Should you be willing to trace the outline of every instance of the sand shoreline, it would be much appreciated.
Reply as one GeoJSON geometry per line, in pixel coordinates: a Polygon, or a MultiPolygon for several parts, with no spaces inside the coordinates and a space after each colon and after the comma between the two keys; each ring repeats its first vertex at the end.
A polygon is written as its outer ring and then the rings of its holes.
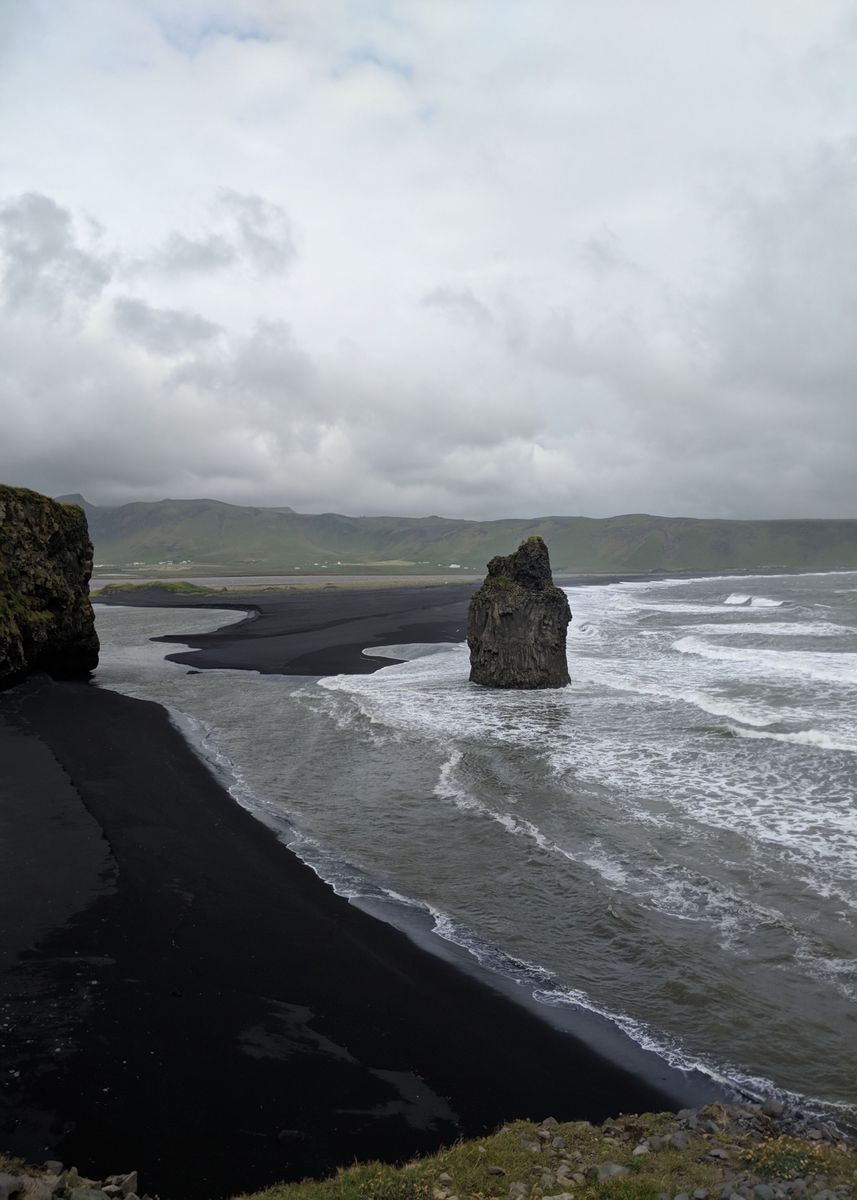
{"type": "MultiPolygon", "coordinates": [[[[310,675],[375,672],[391,661],[366,657],[362,651],[373,646],[422,642],[461,642],[466,638],[467,603],[482,580],[466,582],[352,588],[271,590],[230,588],[228,592],[187,596],[145,588],[93,597],[93,603],[134,607],[205,608],[247,611],[249,620],[209,634],[183,636],[180,632],[161,639],[191,648],[168,655],[171,660],[199,669],[214,668],[253,670],[263,673],[310,675]]],[[[626,576],[584,576],[560,580],[565,587],[628,581],[626,576]]]]}
{"type": "Polygon", "coordinates": [[[274,674],[322,675],[342,673],[372,673],[390,662],[365,656],[362,650],[373,646],[425,641],[463,641],[466,635],[466,605],[476,584],[368,590],[290,591],[275,593],[260,591],[230,592],[226,598],[220,595],[184,597],[144,590],[107,599],[105,603],[136,607],[237,609],[247,611],[252,618],[209,634],[184,635],[177,617],[177,633],[159,640],[181,644],[183,649],[169,655],[170,659],[196,669],[217,668],[248,670],[274,674]]]}
{"type": "MultiPolygon", "coordinates": [[[[94,1172],[124,1163],[140,1170],[144,1187],[166,1199],[224,1196],[285,1178],[324,1173],[357,1157],[402,1158],[519,1116],[599,1119],[620,1112],[704,1103],[714,1093],[707,1081],[673,1072],[653,1056],[647,1067],[621,1065],[526,1009],[459,965],[419,948],[418,941],[338,897],[228,794],[168,720],[165,709],[88,684],[54,683],[41,676],[0,695],[7,816],[28,812],[28,822],[8,819],[7,887],[11,895],[25,886],[35,924],[22,945],[4,921],[6,1024],[16,1035],[5,1044],[1,1149],[35,1158],[58,1157],[94,1172]]],[[[445,589],[441,604],[435,589],[403,589],[391,608],[389,590],[356,604],[342,592],[260,611],[258,618],[189,640],[198,648],[174,656],[192,667],[224,666],[310,673],[383,667],[360,653],[367,644],[458,639],[469,589],[445,589]]]]}

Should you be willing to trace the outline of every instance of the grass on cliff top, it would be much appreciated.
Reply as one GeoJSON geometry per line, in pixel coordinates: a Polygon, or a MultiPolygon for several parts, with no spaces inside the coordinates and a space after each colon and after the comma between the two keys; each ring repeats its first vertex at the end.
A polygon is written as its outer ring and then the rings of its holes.
{"type": "Polygon", "coordinates": [[[620,1118],[616,1125],[631,1135],[630,1140],[610,1140],[611,1131],[574,1121],[551,1129],[549,1134],[563,1138],[567,1147],[557,1157],[531,1149],[540,1142],[538,1125],[522,1121],[508,1125],[493,1136],[460,1143],[437,1154],[396,1167],[380,1163],[362,1164],[340,1170],[327,1180],[277,1185],[238,1200],[455,1200],[508,1200],[514,1184],[523,1200],[532,1200],[572,1193],[576,1200],[656,1200],[660,1196],[705,1190],[710,1200],[719,1196],[725,1174],[751,1178],[753,1183],[825,1174],[828,1188],[847,1183],[853,1190],[844,1194],[857,1197],[857,1157],[853,1152],[790,1137],[754,1140],[739,1148],[734,1135],[688,1133],[688,1150],[670,1148],[634,1157],[633,1150],[643,1139],[676,1129],[673,1114],[648,1114],[620,1118]],[[571,1174],[607,1162],[627,1167],[630,1174],[612,1180],[579,1182],[554,1176],[564,1159],[571,1174]],[[707,1153],[718,1147],[729,1147],[729,1161],[705,1159],[707,1153]]]}
{"type": "MultiPolygon", "coordinates": [[[[857,1198],[857,1154],[853,1148],[784,1135],[772,1124],[767,1131],[746,1132],[721,1126],[721,1133],[685,1132],[687,1149],[668,1148],[634,1157],[633,1149],[645,1139],[674,1132],[679,1128],[672,1113],[621,1116],[608,1128],[577,1122],[548,1126],[525,1121],[511,1123],[492,1136],[466,1141],[398,1167],[375,1162],[341,1169],[331,1178],[276,1185],[235,1200],[455,1200],[509,1200],[510,1195],[526,1200],[541,1200],[570,1193],[577,1200],[652,1200],[703,1191],[708,1200],[718,1200],[725,1178],[745,1186],[745,1195],[757,1183],[803,1179],[809,1183],[806,1195],[837,1189],[842,1200],[857,1198]],[[555,1178],[564,1163],[569,1176],[607,1162],[627,1167],[628,1175],[599,1182],[555,1178]],[[562,1148],[552,1149],[552,1139],[562,1138],[562,1148]],[[726,1158],[710,1158],[712,1149],[726,1158]]],[[[0,1170],[16,1175],[40,1173],[16,1158],[0,1154],[0,1170]]],[[[716,1119],[724,1110],[717,1104],[700,1111],[700,1116],[716,1119]]],[[[84,1176],[89,1164],[77,1163],[84,1176]]]]}

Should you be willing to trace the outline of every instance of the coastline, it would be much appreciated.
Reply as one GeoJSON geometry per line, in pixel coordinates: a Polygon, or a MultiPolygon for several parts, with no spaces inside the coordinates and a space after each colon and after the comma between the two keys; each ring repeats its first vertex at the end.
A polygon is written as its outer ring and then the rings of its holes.
{"type": "MultiPolygon", "coordinates": [[[[74,868],[29,892],[49,931],[37,928],[6,969],[7,1016],[21,1034],[4,1052],[5,1077],[2,1148],[37,1160],[54,1156],[94,1171],[123,1161],[139,1169],[148,1190],[170,1197],[219,1197],[372,1157],[396,1161],[522,1116],[601,1120],[618,1112],[702,1104],[720,1094],[709,1080],[684,1075],[637,1048],[623,1064],[596,1049],[597,1020],[552,1025],[555,1013],[533,1013],[450,954],[420,948],[430,935],[406,934],[338,896],[222,788],[171,723],[164,708],[87,684],[53,683],[41,676],[0,695],[4,761],[22,763],[13,794],[30,815],[22,854],[9,844],[7,860],[40,868],[46,847],[74,868]]],[[[300,674],[378,668],[390,662],[362,657],[363,646],[405,641],[458,640],[469,589],[405,589],[392,607],[390,591],[369,593],[345,614],[342,590],[264,610],[252,619],[191,640],[197,649],[170,656],[193,667],[222,666],[300,674]]],[[[226,607],[217,596],[174,607],[226,607]]]]}
{"type": "MultiPolygon", "coordinates": [[[[395,660],[367,658],[362,651],[378,645],[465,640],[468,600],[481,583],[481,577],[471,581],[401,582],[388,586],[369,578],[359,587],[346,584],[275,588],[234,586],[212,594],[182,595],[143,586],[91,597],[94,604],[143,608],[209,608],[245,611],[247,620],[207,634],[193,635],[174,634],[157,640],[176,643],[185,648],[167,656],[170,660],[197,669],[253,670],[263,674],[314,675],[372,673],[395,660]]],[[[665,583],[707,578],[739,581],[746,578],[839,573],[838,569],[820,572],[770,568],[726,574],[707,572],[555,575],[555,583],[564,588],[623,583],[665,583]]]]}
{"type": "Polygon", "coordinates": [[[180,596],[152,589],[141,589],[100,599],[96,594],[92,602],[134,607],[239,609],[248,612],[248,619],[208,634],[188,635],[177,633],[157,640],[181,645],[183,650],[168,654],[169,660],[197,669],[253,670],[265,674],[318,675],[375,672],[394,660],[368,658],[362,651],[373,646],[419,642],[463,641],[466,634],[467,603],[477,584],[454,584],[355,590],[231,591],[227,594],[180,596]]]}
{"type": "MultiPolygon", "coordinates": [[[[246,611],[247,620],[207,634],[185,635],[179,633],[156,640],[180,644],[184,649],[168,655],[169,660],[198,669],[254,670],[264,674],[315,675],[373,673],[395,660],[369,658],[362,652],[374,646],[423,642],[465,641],[468,599],[481,584],[481,579],[463,582],[398,583],[393,587],[336,587],[267,589],[234,587],[214,594],[183,595],[156,588],[139,587],[106,595],[94,594],[92,603],[142,608],[208,608],[246,611]]],[[[556,576],[560,586],[574,587],[636,581],[636,576],[618,575],[556,576]]],[[[662,575],[642,577],[645,582],[660,581],[662,575]]]]}

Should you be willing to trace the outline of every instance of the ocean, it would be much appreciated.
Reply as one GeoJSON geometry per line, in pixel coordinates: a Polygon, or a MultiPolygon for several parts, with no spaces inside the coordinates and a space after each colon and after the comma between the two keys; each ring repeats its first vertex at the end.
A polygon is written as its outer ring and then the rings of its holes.
{"type": "Polygon", "coordinates": [[[161,703],[242,804],[258,814],[339,893],[403,925],[419,914],[439,946],[453,944],[544,1008],[598,1013],[638,1043],[682,1069],[696,1068],[750,1096],[776,1096],[853,1124],[857,1112],[857,572],[668,580],[570,588],[569,688],[542,692],[498,692],[470,685],[465,644],[391,646],[372,653],[401,661],[369,675],[308,678],[225,671],[193,672],[164,658],[177,647],[150,641],[160,634],[201,632],[243,619],[235,612],[95,607],[103,651],[97,683],[161,703]]]}

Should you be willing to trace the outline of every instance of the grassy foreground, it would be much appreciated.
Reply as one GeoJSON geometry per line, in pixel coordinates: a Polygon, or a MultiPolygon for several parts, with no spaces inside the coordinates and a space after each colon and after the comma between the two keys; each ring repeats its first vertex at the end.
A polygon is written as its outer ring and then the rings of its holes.
{"type": "Polygon", "coordinates": [[[624,1116],[596,1128],[584,1121],[561,1124],[550,1118],[540,1124],[520,1121],[509,1125],[493,1136],[462,1143],[432,1156],[397,1167],[376,1163],[342,1169],[332,1179],[279,1185],[241,1200],[455,1200],[539,1200],[550,1197],[566,1200],[672,1200],[733,1200],[775,1200],[779,1197],[822,1197],[826,1200],[853,1200],[857,1195],[857,1153],[827,1129],[804,1129],[802,1137],[786,1132],[784,1124],[766,1116],[758,1106],[737,1108],[715,1104],[693,1113],[624,1116]]]}
{"type": "MultiPolygon", "coordinates": [[[[853,1142],[846,1142],[830,1124],[814,1126],[779,1113],[780,1105],[717,1105],[678,1113],[625,1115],[596,1127],[584,1121],[561,1124],[551,1117],[538,1124],[525,1121],[512,1122],[493,1135],[461,1143],[399,1167],[374,1162],[342,1169],[330,1179],[276,1185],[239,1200],[560,1200],[853,1200],[857,1197],[857,1153],[853,1142]]],[[[0,1154],[0,1194],[22,1200],[134,1200],[152,1200],[138,1184],[136,1172],[99,1181],[82,1177],[75,1168],[52,1162],[39,1169],[0,1154]]]]}

